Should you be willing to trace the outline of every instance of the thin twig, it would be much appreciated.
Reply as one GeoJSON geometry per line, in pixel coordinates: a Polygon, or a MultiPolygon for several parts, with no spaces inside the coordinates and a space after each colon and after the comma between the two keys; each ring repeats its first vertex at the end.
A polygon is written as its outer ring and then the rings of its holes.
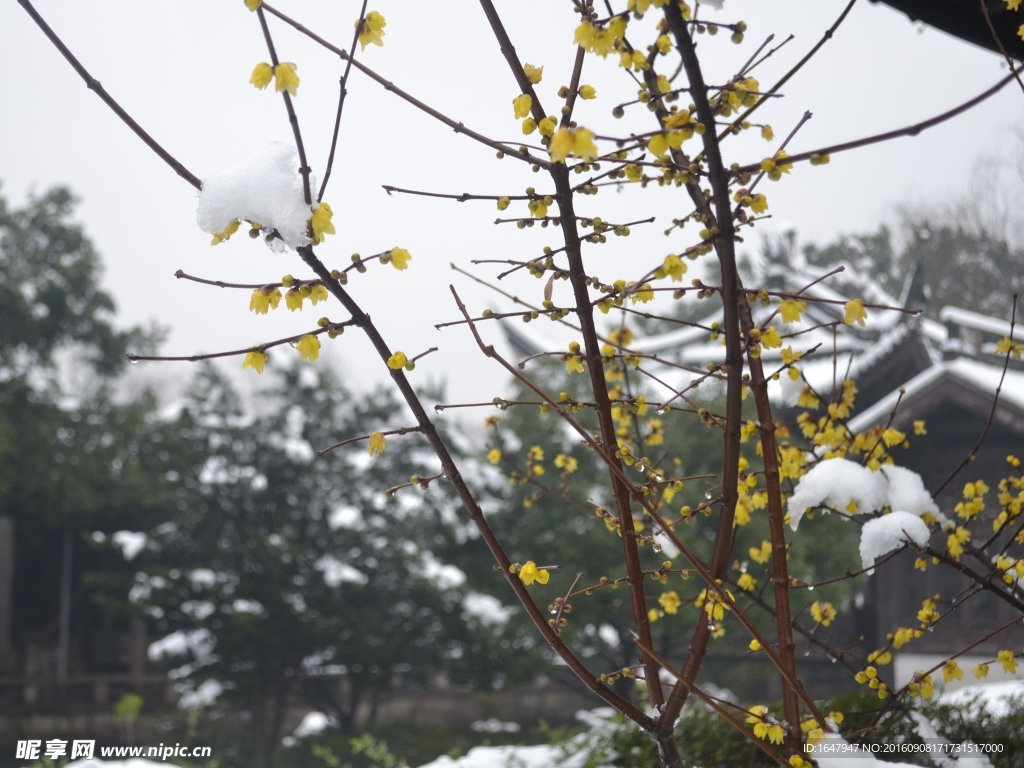
{"type": "MultiPolygon", "coordinates": [[[[357,60],[352,59],[352,66],[410,104],[452,128],[455,132],[463,134],[477,141],[500,151],[504,154],[546,169],[550,164],[548,159],[520,152],[512,147],[493,140],[469,128],[425,104],[357,60]]],[[[347,52],[333,45],[275,8],[264,2],[262,8],[346,61],[350,60],[347,52]]]]}
{"type": "Polygon", "coordinates": [[[1013,298],[1009,336],[1011,343],[1006,353],[1002,373],[993,400],[988,418],[981,434],[970,452],[950,475],[946,479],[932,495],[934,499],[956,476],[966,465],[972,461],[986,438],[993,422],[1011,356],[1013,352],[1013,346],[1012,342],[1016,318],[1016,310],[1018,298],[1018,294],[1014,293],[1013,298]]]}
{"type": "MultiPolygon", "coordinates": [[[[351,438],[338,442],[316,452],[316,455],[321,458],[325,455],[343,446],[364,440],[368,440],[373,436],[369,434],[362,436],[351,438]]],[[[413,432],[422,432],[422,427],[406,427],[377,433],[384,436],[397,435],[404,435],[413,432]]]]}
{"type": "MultiPolygon", "coordinates": [[[[1014,71],[1014,63],[1005,48],[997,33],[990,16],[987,6],[986,0],[979,0],[982,12],[993,39],[1005,59],[1010,70],[1014,71]]],[[[1016,79],[1023,92],[1024,90],[1024,82],[1017,74],[1016,79]]]]}
{"type": "Polygon", "coordinates": [[[88,88],[96,93],[126,125],[180,176],[197,189],[202,189],[202,182],[169,153],[145,131],[141,127],[107,92],[96,79],[92,77],[38,13],[29,0],[17,0],[20,4],[64,57],[84,80],[88,88]]]}
{"type": "Polygon", "coordinates": [[[188,356],[153,356],[130,354],[126,354],[126,359],[133,364],[140,361],[162,361],[167,362],[178,361],[193,362],[242,355],[251,352],[261,352],[274,347],[294,343],[306,336],[316,336],[356,324],[352,319],[341,323],[331,323],[326,326],[315,330],[281,339],[237,350],[205,354],[196,354],[188,356]]]}
{"type": "MultiPolygon", "coordinates": [[[[1019,72],[1024,70],[1024,65],[1017,68],[986,91],[954,108],[927,120],[905,127],[843,143],[829,146],[790,156],[784,159],[786,163],[794,163],[808,161],[814,156],[829,155],[879,143],[906,136],[916,136],[924,131],[949,120],[971,109],[991,97],[1016,78],[1019,72]]],[[[739,167],[732,173],[741,174],[760,170],[760,163],[739,167]]]]}
{"type": "Polygon", "coordinates": [[[356,24],[344,74],[339,81],[339,101],[329,154],[323,179],[317,197],[318,202],[322,200],[329,179],[332,171],[343,108],[347,95],[348,80],[355,54],[355,48],[365,19],[368,0],[363,0],[359,18],[356,24]]]}

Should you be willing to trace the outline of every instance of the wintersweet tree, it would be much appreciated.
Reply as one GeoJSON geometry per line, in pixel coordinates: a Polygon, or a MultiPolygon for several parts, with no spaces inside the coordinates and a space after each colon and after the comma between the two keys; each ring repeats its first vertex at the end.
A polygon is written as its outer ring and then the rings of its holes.
{"type": "MultiPolygon", "coordinates": [[[[335,300],[345,314],[304,333],[217,355],[241,357],[243,366],[262,374],[271,349],[293,346],[305,361],[316,362],[323,342],[352,327],[366,334],[413,421],[404,428],[345,438],[321,453],[362,443],[377,457],[408,435],[426,443],[436,456],[436,473],[387,488],[389,497],[446,482],[455,491],[507,584],[554,654],[597,696],[650,734],[665,766],[683,766],[673,728],[690,696],[703,702],[780,765],[804,766],[804,741],[841,743],[842,714],[822,711],[803,685],[794,652],[794,631],[821,642],[794,618],[792,589],[806,585],[790,576],[787,550],[800,546],[799,521],[809,507],[830,510],[861,525],[862,574],[905,546],[972,577],[977,592],[994,592],[1024,616],[1021,588],[1022,482],[1017,458],[999,488],[999,513],[985,516],[984,488],[969,483],[955,519],[943,514],[917,476],[894,463],[908,436],[890,427],[855,434],[846,426],[857,395],[853,381],[837,381],[832,393],[816,392],[802,379],[802,360],[826,352],[803,344],[801,325],[810,302],[833,306],[837,324],[862,325],[881,312],[909,311],[860,299],[832,300],[808,289],[832,275],[824,274],[800,291],[782,292],[742,284],[737,268],[737,243],[769,211],[771,182],[797,183],[800,174],[841,152],[919,132],[960,114],[1014,80],[1015,72],[964,105],[896,131],[800,152],[787,151],[810,113],[778,139],[769,122],[758,123],[783,85],[805,67],[841,24],[852,1],[817,45],[774,83],[761,83],[754,71],[775,49],[769,39],[713,78],[705,71],[703,51],[742,43],[750,31],[740,19],[711,23],[700,8],[678,0],[630,0],[598,6],[577,0],[550,11],[575,16],[574,64],[559,87],[548,87],[555,74],[521,58],[492,0],[478,3],[503,59],[476,65],[493,67],[493,83],[503,83],[523,142],[498,141],[446,115],[365,64],[362,48],[386,44],[386,19],[364,2],[355,17],[353,39],[335,43],[260,0],[245,0],[255,34],[263,35],[268,56],[252,70],[251,86],[280,93],[295,145],[275,144],[245,162],[199,180],[128,116],[79,63],[26,0],[18,0],[94,91],[199,194],[199,223],[217,245],[245,228],[309,275],[249,284],[182,277],[251,292],[251,309],[258,313],[335,300]],[[546,445],[530,445],[508,478],[516,484],[530,483],[565,500],[557,514],[599,518],[617,557],[616,573],[570,572],[531,553],[531,541],[518,541],[519,560],[511,560],[413,385],[418,354],[403,352],[383,337],[359,301],[359,275],[378,264],[403,272],[414,269],[413,256],[399,244],[383,241],[377,254],[332,267],[329,235],[343,240],[325,194],[335,154],[333,147],[319,187],[303,146],[298,68],[277,55],[273,33],[284,24],[341,58],[342,85],[334,131],[337,137],[350,76],[368,76],[409,105],[530,174],[525,193],[489,195],[389,188],[391,192],[463,201],[491,201],[518,229],[548,228],[558,244],[504,261],[502,277],[540,279],[543,285],[521,311],[471,313],[456,291],[434,298],[438,317],[455,309],[483,358],[508,371],[528,396],[484,405],[533,409],[559,425],[546,445]],[[780,715],[761,703],[742,710],[694,683],[711,642],[726,632],[741,633],[778,670],[783,698],[780,715]],[[583,654],[570,632],[574,609],[599,591],[619,587],[634,646],[627,664],[609,670],[583,654]],[[566,348],[548,352],[564,364],[563,385],[536,382],[492,346],[495,322],[539,322],[542,316],[579,334],[566,348]],[[663,317],[698,329],[723,345],[720,356],[679,383],[679,370],[637,348],[631,325],[645,317],[663,317]],[[707,430],[719,436],[721,451],[712,488],[696,506],[672,501],[696,473],[657,449],[667,435],[707,430]],[[673,253],[628,251],[628,260],[602,260],[601,249],[667,211],[673,253]],[[775,382],[797,389],[803,413],[792,429],[775,421],[770,393],[775,382]],[[677,313],[648,311],[658,298],[717,307],[720,319],[706,325],[677,313]],[[683,638],[688,648],[679,667],[658,651],[651,636],[654,621],[683,638]],[[636,88],[636,99],[579,113],[620,77],[636,88]],[[768,537],[747,552],[736,552],[736,531],[763,520],[768,537]],[[581,455],[602,468],[599,486],[572,487],[581,455]],[[752,572],[729,573],[737,556],[763,565],[765,589],[756,592],[752,572]],[[639,194],[647,195],[646,217],[631,220],[619,211],[639,194]],[[670,623],[685,603],[699,609],[691,627],[670,623]],[[711,547],[702,552],[690,531],[711,529],[711,547]],[[562,482],[542,488],[540,479],[551,465],[562,482]],[[774,620],[769,632],[752,615],[764,608],[774,620]],[[633,190],[621,197],[591,199],[608,188],[633,190]],[[764,152],[743,137],[753,132],[770,147],[764,152]],[[704,276],[685,282],[693,263],[704,276]],[[687,529],[700,515],[710,525],[687,529]],[[583,81],[584,63],[597,79],[583,81]]],[[[899,701],[932,694],[932,675],[963,676],[954,656],[895,691],[878,671],[898,649],[953,609],[929,600],[889,642],[862,659],[840,649],[827,649],[880,698],[879,718],[899,701]]],[[[1012,321],[999,350],[1007,362],[1023,352],[1012,321]]],[[[825,600],[809,608],[814,625],[828,625],[837,610],[825,600]]],[[[993,661],[1013,670],[1019,651],[1007,647],[993,661]]],[[[499,466],[505,451],[498,438],[484,453],[499,466]]],[[[543,525],[534,549],[543,550],[543,525]]]]}

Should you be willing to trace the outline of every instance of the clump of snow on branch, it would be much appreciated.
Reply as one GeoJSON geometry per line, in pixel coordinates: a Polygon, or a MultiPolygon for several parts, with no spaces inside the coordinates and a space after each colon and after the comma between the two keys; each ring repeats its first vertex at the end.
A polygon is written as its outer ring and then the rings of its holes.
{"type": "Polygon", "coordinates": [[[889,514],[866,522],[861,530],[860,552],[864,568],[870,568],[878,559],[910,542],[920,547],[926,546],[930,536],[930,532],[926,523],[918,516],[909,512],[896,511],[889,514]]]}
{"type": "MultiPolygon", "coordinates": [[[[295,147],[281,142],[274,142],[238,164],[216,172],[205,178],[199,196],[197,221],[201,230],[212,235],[222,232],[234,221],[256,222],[267,232],[276,230],[286,244],[293,248],[309,245],[308,224],[311,217],[311,205],[305,202],[303,182],[299,169],[299,160],[295,147]]],[[[315,178],[310,174],[310,185],[315,188],[315,178]]]]}
{"type": "Polygon", "coordinates": [[[891,509],[907,512],[920,516],[929,513],[944,526],[953,522],[941,512],[931,496],[924,487],[923,481],[919,474],[911,470],[894,465],[884,465],[880,468],[888,480],[887,504],[891,509]]]}
{"type": "Polygon", "coordinates": [[[796,530],[806,510],[824,504],[836,510],[847,511],[852,503],[856,503],[856,512],[867,513],[880,510],[886,503],[887,480],[883,474],[873,472],[866,467],[843,458],[834,458],[819,462],[802,477],[788,503],[791,529],[796,530]]]}
{"type": "Polygon", "coordinates": [[[877,472],[842,457],[820,461],[801,478],[788,504],[791,528],[795,531],[807,509],[825,505],[836,510],[867,514],[879,511],[885,506],[894,511],[910,513],[920,518],[927,514],[943,525],[953,524],[940,510],[926,489],[919,474],[906,468],[893,465],[885,465],[877,472]]]}

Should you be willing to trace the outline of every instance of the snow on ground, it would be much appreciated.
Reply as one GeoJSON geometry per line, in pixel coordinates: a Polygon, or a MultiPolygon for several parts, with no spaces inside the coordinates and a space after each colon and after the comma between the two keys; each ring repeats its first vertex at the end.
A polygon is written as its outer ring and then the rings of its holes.
{"type": "Polygon", "coordinates": [[[448,756],[443,756],[420,768],[502,768],[507,765],[519,768],[576,768],[582,764],[583,755],[577,755],[567,760],[559,748],[549,745],[528,746],[475,747],[464,756],[456,760],[448,756]]]}
{"type": "Polygon", "coordinates": [[[1004,682],[970,685],[938,696],[938,703],[953,705],[966,709],[973,704],[973,708],[983,705],[992,716],[1001,717],[1009,713],[1011,699],[1024,697],[1024,680],[1013,680],[1004,682]]]}

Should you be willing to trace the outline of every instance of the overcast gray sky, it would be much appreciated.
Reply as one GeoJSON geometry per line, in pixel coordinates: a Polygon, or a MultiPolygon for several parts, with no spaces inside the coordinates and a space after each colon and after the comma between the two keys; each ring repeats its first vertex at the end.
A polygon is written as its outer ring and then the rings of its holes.
{"type": "MultiPolygon", "coordinates": [[[[215,249],[195,224],[196,193],[137,139],[83,83],[19,6],[11,0],[0,5],[0,63],[3,118],[0,122],[0,178],[6,198],[19,205],[30,191],[65,183],[83,200],[77,213],[105,261],[104,286],[114,295],[123,324],[157,321],[172,329],[164,353],[187,354],[244,346],[310,329],[321,310],[255,316],[247,311],[248,295],[175,280],[175,269],[215,279],[257,283],[306,273],[295,256],[277,256],[242,234],[215,249]]],[[[545,190],[545,178],[442,126],[354,72],[334,172],[325,200],[333,206],[339,234],[318,250],[329,266],[345,265],[355,250],[366,255],[400,244],[415,256],[407,273],[376,267],[353,280],[353,289],[393,347],[413,355],[433,345],[442,348],[418,367],[416,376],[449,379],[452,399],[488,399],[503,392],[501,371],[480,357],[464,329],[434,330],[432,325],[457,316],[446,285],[453,280],[472,309],[511,307],[449,268],[449,261],[493,279],[494,265],[472,267],[470,259],[533,257],[547,244],[557,245],[552,230],[494,227],[494,203],[459,203],[386,195],[381,184],[457,193],[520,194],[528,184],[545,190]]],[[[36,7],[95,77],[166,148],[200,178],[238,161],[274,140],[293,142],[280,98],[246,84],[253,65],[267,58],[257,19],[239,0],[179,0],[175,2],[37,0],[36,7]]],[[[790,146],[800,151],[914,123],[956,105],[992,85],[1008,71],[1000,57],[916,24],[885,6],[859,0],[835,38],[760,116],[784,137],[806,109],[815,114],[790,146]]],[[[775,226],[796,226],[803,242],[874,228],[903,203],[937,207],[963,193],[978,159],[1014,155],[1024,98],[1015,84],[967,114],[921,135],[835,157],[827,168],[800,167],[778,185],[765,183],[775,226]]],[[[368,65],[451,116],[499,140],[519,137],[510,102],[518,92],[476,2],[370,1],[388,20],[384,45],[358,54],[368,65]]],[[[747,40],[736,47],[723,35],[699,40],[708,82],[723,83],[769,34],[794,39],[755,72],[763,84],[773,82],[813,45],[846,5],[842,0],[730,0],[710,18],[748,22],[747,40]]],[[[687,211],[681,192],[627,190],[621,196],[607,190],[583,203],[584,213],[619,222],[656,213],[658,222],[594,251],[604,279],[635,278],[690,241],[660,235],[671,219],[687,211]]],[[[568,0],[496,0],[522,60],[546,66],[540,93],[549,112],[556,110],[555,90],[570,78],[575,21],[568,0]]],[[[312,166],[323,175],[342,62],[282,24],[270,20],[281,58],[298,64],[302,82],[296,104],[312,166]]],[[[599,99],[580,105],[576,119],[600,133],[650,130],[650,117],[641,109],[616,122],[609,114],[617,102],[635,98],[635,88],[612,60],[589,58],[582,79],[597,86],[599,99]]],[[[345,48],[360,4],[355,0],[279,0],[279,8],[345,48]]],[[[387,375],[359,333],[327,343],[330,358],[360,387],[369,387],[387,375]]],[[[774,147],[751,135],[732,142],[726,162],[756,162],[774,147]]],[[[520,275],[506,289],[539,303],[542,283],[520,275]]],[[[560,349],[572,335],[554,334],[560,349]]],[[[172,378],[185,367],[157,372],[172,378]]],[[[344,319],[334,305],[325,314],[344,319]]],[[[496,325],[487,339],[501,340],[496,325]]]]}

